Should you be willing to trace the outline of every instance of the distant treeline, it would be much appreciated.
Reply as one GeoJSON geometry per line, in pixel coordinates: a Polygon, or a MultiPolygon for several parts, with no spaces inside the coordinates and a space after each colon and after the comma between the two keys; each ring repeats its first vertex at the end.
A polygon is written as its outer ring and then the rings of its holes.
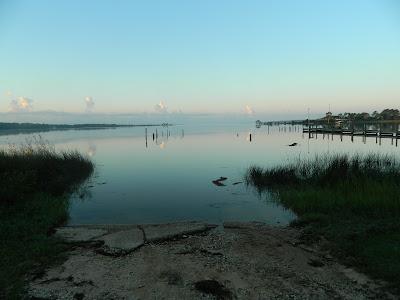
{"type": "Polygon", "coordinates": [[[333,116],[331,117],[336,117],[340,119],[349,120],[370,121],[379,121],[396,120],[400,120],[400,111],[397,109],[385,109],[380,112],[376,111],[372,112],[371,114],[366,112],[358,113],[349,113],[347,112],[338,114],[337,116],[333,116]]]}
{"type": "Polygon", "coordinates": [[[3,129],[74,129],[97,128],[102,128],[121,127],[152,126],[167,126],[172,124],[165,124],[167,123],[159,124],[146,124],[134,125],[112,124],[74,124],[70,125],[66,124],[53,124],[31,123],[8,123],[0,122],[0,130],[3,129]]]}
{"type": "Polygon", "coordinates": [[[167,123],[159,124],[147,124],[133,125],[111,124],[74,124],[70,125],[66,124],[52,124],[30,123],[8,123],[0,122],[0,134],[11,134],[15,133],[36,132],[48,131],[61,130],[72,130],[95,129],[103,129],[125,127],[134,127],[165,126],[169,126],[172,124],[165,124],[167,123]]]}
{"type": "Polygon", "coordinates": [[[0,130],[28,130],[33,129],[31,130],[38,129],[48,130],[57,129],[70,129],[93,128],[116,127],[123,126],[130,126],[128,125],[106,124],[76,124],[72,125],[62,124],[51,124],[29,123],[0,123],[0,130]]]}

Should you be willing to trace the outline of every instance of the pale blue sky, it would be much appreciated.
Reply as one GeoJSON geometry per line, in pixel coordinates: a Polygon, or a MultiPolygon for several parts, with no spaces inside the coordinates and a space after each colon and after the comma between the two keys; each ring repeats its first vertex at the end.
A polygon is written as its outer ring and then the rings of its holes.
{"type": "Polygon", "coordinates": [[[0,111],[7,112],[11,100],[21,96],[31,99],[32,111],[49,110],[72,112],[84,112],[86,107],[85,96],[91,96],[94,103],[92,111],[102,113],[153,112],[156,104],[164,100],[169,112],[180,109],[185,113],[246,113],[245,106],[249,105],[258,114],[304,114],[309,106],[313,112],[325,112],[331,103],[333,112],[382,109],[386,107],[400,107],[400,1],[393,0],[277,1],[110,1],[0,0],[0,111]]]}

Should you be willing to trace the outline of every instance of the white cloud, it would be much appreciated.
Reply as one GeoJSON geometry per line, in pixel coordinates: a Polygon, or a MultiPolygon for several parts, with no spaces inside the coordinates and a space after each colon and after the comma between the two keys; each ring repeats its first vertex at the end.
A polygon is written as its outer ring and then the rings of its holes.
{"type": "Polygon", "coordinates": [[[94,108],[95,104],[93,98],[90,96],[86,96],[85,99],[86,108],[85,111],[88,112],[92,112],[94,108]]]}
{"type": "MultiPolygon", "coordinates": [[[[9,111],[12,112],[29,112],[33,110],[33,100],[26,97],[19,97],[16,99],[12,99],[10,103],[9,111]]],[[[11,96],[11,93],[7,93],[7,95],[11,96]]]]}
{"type": "Polygon", "coordinates": [[[161,113],[166,113],[168,112],[168,108],[167,107],[163,101],[160,101],[160,103],[155,105],[154,109],[155,109],[156,112],[161,113]]]}
{"type": "Polygon", "coordinates": [[[252,107],[251,108],[248,104],[247,106],[246,104],[245,109],[246,114],[250,115],[254,115],[255,113],[255,112],[252,107]]]}

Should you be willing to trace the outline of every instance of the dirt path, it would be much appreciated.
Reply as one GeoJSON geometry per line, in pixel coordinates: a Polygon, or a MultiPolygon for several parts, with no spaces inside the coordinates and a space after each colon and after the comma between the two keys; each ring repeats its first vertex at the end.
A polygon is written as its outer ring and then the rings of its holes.
{"type": "Polygon", "coordinates": [[[62,232],[68,239],[78,241],[67,260],[61,265],[48,270],[44,276],[31,282],[30,293],[34,299],[386,299],[395,298],[384,292],[380,285],[364,276],[335,262],[329,254],[303,246],[299,238],[299,231],[291,228],[278,228],[256,223],[226,223],[222,226],[213,228],[204,224],[194,223],[184,226],[180,223],[153,227],[121,226],[94,226],[80,227],[78,233],[62,232]]]}

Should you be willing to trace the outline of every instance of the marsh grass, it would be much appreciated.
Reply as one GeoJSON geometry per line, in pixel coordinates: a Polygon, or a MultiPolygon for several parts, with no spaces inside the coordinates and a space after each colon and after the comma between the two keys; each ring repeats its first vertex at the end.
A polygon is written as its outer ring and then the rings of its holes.
{"type": "Polygon", "coordinates": [[[89,159],[75,151],[65,152],[58,152],[48,143],[39,137],[28,141],[20,146],[11,146],[7,149],[0,151],[0,237],[1,241],[0,248],[0,299],[17,299],[24,298],[26,274],[34,272],[38,273],[45,267],[61,258],[66,245],[50,234],[54,227],[64,223],[68,217],[68,194],[72,192],[87,178],[92,174],[94,166],[89,159]]]}
{"type": "Polygon", "coordinates": [[[71,191],[86,179],[93,171],[94,166],[88,157],[82,155],[76,151],[65,151],[57,152],[53,146],[39,137],[29,140],[25,144],[18,146],[10,145],[8,149],[0,150],[0,179],[1,183],[0,187],[1,203],[12,203],[16,201],[20,201],[28,195],[39,192],[48,193],[54,196],[59,196],[71,191]]]}
{"type": "Polygon", "coordinates": [[[309,184],[313,185],[324,186],[335,185],[342,182],[355,183],[365,180],[381,181],[383,182],[388,180],[393,181],[400,180],[400,164],[395,157],[389,155],[371,154],[364,155],[356,154],[354,155],[340,154],[334,155],[317,155],[310,159],[305,159],[299,158],[283,165],[265,169],[255,166],[250,167],[246,175],[246,182],[254,185],[262,190],[281,185],[288,186],[305,185],[309,184]]]}
{"type": "Polygon", "coordinates": [[[302,226],[306,232],[315,237],[324,236],[330,241],[331,250],[346,263],[356,266],[374,276],[388,280],[395,286],[400,286],[400,164],[394,156],[376,154],[360,155],[352,155],[338,154],[336,155],[322,155],[309,159],[298,159],[282,165],[265,169],[257,167],[250,167],[246,175],[246,182],[256,187],[260,192],[267,191],[273,191],[277,195],[276,199],[284,206],[295,212],[299,217],[291,224],[295,226],[302,226]]]}

